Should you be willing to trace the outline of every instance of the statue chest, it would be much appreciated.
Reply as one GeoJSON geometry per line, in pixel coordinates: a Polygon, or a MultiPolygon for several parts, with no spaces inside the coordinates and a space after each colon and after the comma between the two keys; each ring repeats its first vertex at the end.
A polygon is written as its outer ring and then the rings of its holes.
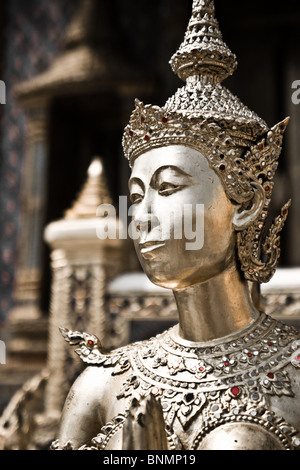
{"type": "MultiPolygon", "coordinates": [[[[152,394],[160,401],[163,413],[168,439],[168,447],[173,450],[219,450],[223,449],[254,450],[281,450],[300,449],[300,431],[299,426],[294,426],[289,419],[289,410],[296,412],[299,398],[300,380],[300,373],[296,374],[299,381],[293,388],[291,377],[293,370],[282,367],[278,370],[273,363],[273,369],[257,371],[252,370],[236,376],[229,374],[213,380],[202,380],[197,383],[188,380],[187,374],[177,377],[169,378],[166,383],[162,377],[146,369],[142,372],[148,375],[147,379],[136,374],[131,375],[126,382],[122,391],[124,398],[132,395],[132,389],[139,392],[141,397],[152,394]],[[296,398],[296,387],[299,393],[296,398]],[[278,406],[274,406],[277,400],[278,406]]],[[[199,369],[203,372],[204,363],[202,361],[199,369]]],[[[295,414],[292,420],[300,422],[300,415],[295,420],[295,414]]]]}
{"type": "Polygon", "coordinates": [[[129,409],[131,397],[153,395],[161,404],[170,449],[250,449],[300,449],[300,417],[297,413],[300,396],[300,343],[299,334],[287,327],[274,325],[274,321],[267,317],[258,330],[252,331],[249,335],[224,344],[203,348],[187,347],[176,343],[169,333],[131,349],[128,355],[131,366],[117,395],[118,404],[129,409]]]}
{"type": "Polygon", "coordinates": [[[300,429],[292,424],[286,411],[290,409],[296,411],[298,407],[299,397],[295,396],[289,375],[292,371],[282,370],[267,374],[254,376],[246,372],[243,377],[222,379],[218,384],[201,382],[201,387],[195,387],[193,383],[170,380],[169,387],[155,376],[146,378],[132,373],[126,380],[116,402],[118,410],[125,410],[119,417],[119,422],[113,420],[101,429],[100,448],[104,450],[111,450],[122,449],[122,442],[123,424],[129,411],[131,401],[133,396],[142,398],[151,394],[160,402],[163,413],[164,425],[167,433],[168,445],[169,450],[300,450],[300,429]],[[273,405],[279,398],[280,408],[273,405]]]}
{"type": "Polygon", "coordinates": [[[228,338],[226,342],[215,342],[204,346],[195,344],[189,345],[178,342],[170,330],[148,341],[134,344],[121,351],[101,360],[104,366],[113,368],[112,375],[118,375],[118,387],[113,387],[112,405],[107,412],[107,423],[92,441],[94,447],[100,450],[122,449],[122,436],[124,424],[131,412],[133,399],[141,402],[150,397],[154,397],[161,407],[163,423],[167,434],[168,448],[172,450],[257,449],[266,450],[273,449],[300,450],[300,414],[298,405],[300,398],[300,336],[298,331],[263,315],[259,323],[240,336],[228,338]]]}

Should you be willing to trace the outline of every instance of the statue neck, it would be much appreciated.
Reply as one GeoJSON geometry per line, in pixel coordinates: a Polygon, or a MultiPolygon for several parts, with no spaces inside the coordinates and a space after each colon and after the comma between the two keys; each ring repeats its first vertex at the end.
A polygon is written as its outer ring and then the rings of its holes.
{"type": "Polygon", "coordinates": [[[258,318],[259,314],[258,310],[254,307],[246,281],[242,280],[238,271],[235,268],[230,270],[225,271],[218,275],[203,283],[198,284],[179,290],[173,291],[179,312],[179,336],[186,340],[196,342],[206,342],[232,334],[249,326],[252,322],[258,318]]]}

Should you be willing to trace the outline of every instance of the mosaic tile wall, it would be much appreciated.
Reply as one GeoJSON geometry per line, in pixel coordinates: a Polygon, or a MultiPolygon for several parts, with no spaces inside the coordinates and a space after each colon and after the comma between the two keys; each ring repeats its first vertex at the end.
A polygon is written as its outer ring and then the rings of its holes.
{"type": "Polygon", "coordinates": [[[0,78],[6,83],[6,103],[2,108],[3,116],[1,130],[0,153],[0,240],[0,322],[4,320],[13,303],[12,294],[16,262],[16,245],[19,227],[20,207],[19,201],[22,178],[22,167],[24,147],[25,122],[23,112],[14,98],[13,89],[15,85],[40,73],[48,67],[59,48],[59,43],[69,19],[72,15],[77,2],[73,0],[16,0],[10,0],[6,2],[6,11],[4,41],[4,75],[0,78]]]}
{"type": "MultiPolygon", "coordinates": [[[[17,259],[17,242],[20,226],[20,190],[23,176],[22,169],[26,123],[23,112],[14,97],[13,90],[14,86],[41,73],[48,68],[55,56],[59,51],[60,41],[72,16],[81,0],[0,0],[0,5],[4,4],[6,8],[5,27],[5,40],[3,45],[4,64],[3,79],[7,86],[7,103],[3,108],[3,119],[0,131],[0,270],[0,324],[7,318],[7,314],[13,306],[12,296],[17,259]]],[[[112,15],[115,19],[113,34],[122,38],[120,46],[134,64],[139,64],[141,68],[152,73],[154,64],[157,72],[162,68],[161,75],[167,75],[169,79],[158,82],[158,87],[153,99],[163,102],[167,96],[167,90],[172,82],[177,83],[177,78],[170,73],[167,57],[178,44],[175,39],[178,34],[177,24],[181,24],[183,34],[189,13],[189,6],[181,0],[140,0],[137,6],[136,1],[120,0],[111,0],[109,4],[112,15]],[[161,41],[158,35],[153,36],[153,24],[162,31],[162,36],[165,36],[165,23],[171,16],[171,11],[175,12],[175,19],[172,23],[173,34],[167,34],[167,40],[161,41]],[[182,23],[182,14],[185,10],[186,17],[182,23]]]]}

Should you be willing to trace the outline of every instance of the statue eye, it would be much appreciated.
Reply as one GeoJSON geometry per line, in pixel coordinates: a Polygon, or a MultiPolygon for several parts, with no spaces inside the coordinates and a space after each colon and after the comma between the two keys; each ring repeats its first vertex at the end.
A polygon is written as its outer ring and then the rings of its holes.
{"type": "Polygon", "coordinates": [[[181,189],[182,186],[175,184],[165,182],[161,184],[159,188],[159,194],[164,195],[168,195],[173,193],[180,189],[181,189]]]}
{"type": "Polygon", "coordinates": [[[136,204],[142,201],[143,197],[144,196],[138,193],[133,193],[130,195],[130,199],[132,204],[136,204]]]}

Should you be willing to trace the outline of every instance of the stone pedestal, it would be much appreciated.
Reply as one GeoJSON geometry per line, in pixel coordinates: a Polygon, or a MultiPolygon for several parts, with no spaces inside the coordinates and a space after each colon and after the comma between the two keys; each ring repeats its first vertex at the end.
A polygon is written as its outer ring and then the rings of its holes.
{"type": "Polygon", "coordinates": [[[0,420],[0,448],[8,449],[46,449],[55,437],[63,406],[70,387],[82,369],[82,364],[70,346],[65,342],[60,332],[60,328],[92,332],[105,344],[109,326],[106,301],[107,287],[110,281],[120,273],[130,270],[131,250],[132,244],[131,240],[121,239],[118,234],[123,228],[122,222],[117,217],[96,217],[97,209],[101,204],[111,204],[111,199],[108,192],[104,175],[102,161],[96,157],[89,168],[87,181],[71,209],[67,211],[64,218],[47,225],[45,232],[45,239],[51,250],[51,267],[52,275],[47,366],[26,383],[13,397],[0,420]],[[107,229],[117,234],[115,238],[100,239],[96,234],[107,229]]]}
{"type": "MultiPolygon", "coordinates": [[[[73,349],[69,347],[60,334],[59,328],[65,328],[75,331],[82,331],[93,332],[101,341],[105,342],[107,318],[105,302],[106,289],[108,281],[119,272],[125,269],[126,265],[124,243],[119,240],[99,240],[96,233],[97,225],[108,222],[97,218],[89,219],[65,220],[54,223],[47,227],[45,236],[52,249],[51,260],[53,277],[52,282],[52,298],[50,311],[49,340],[49,353],[48,362],[51,379],[48,384],[46,395],[46,411],[50,413],[60,413],[68,391],[71,384],[82,369],[82,364],[80,360],[76,360],[73,349]]],[[[108,223],[117,224],[116,220],[112,220],[108,223]]]]}

